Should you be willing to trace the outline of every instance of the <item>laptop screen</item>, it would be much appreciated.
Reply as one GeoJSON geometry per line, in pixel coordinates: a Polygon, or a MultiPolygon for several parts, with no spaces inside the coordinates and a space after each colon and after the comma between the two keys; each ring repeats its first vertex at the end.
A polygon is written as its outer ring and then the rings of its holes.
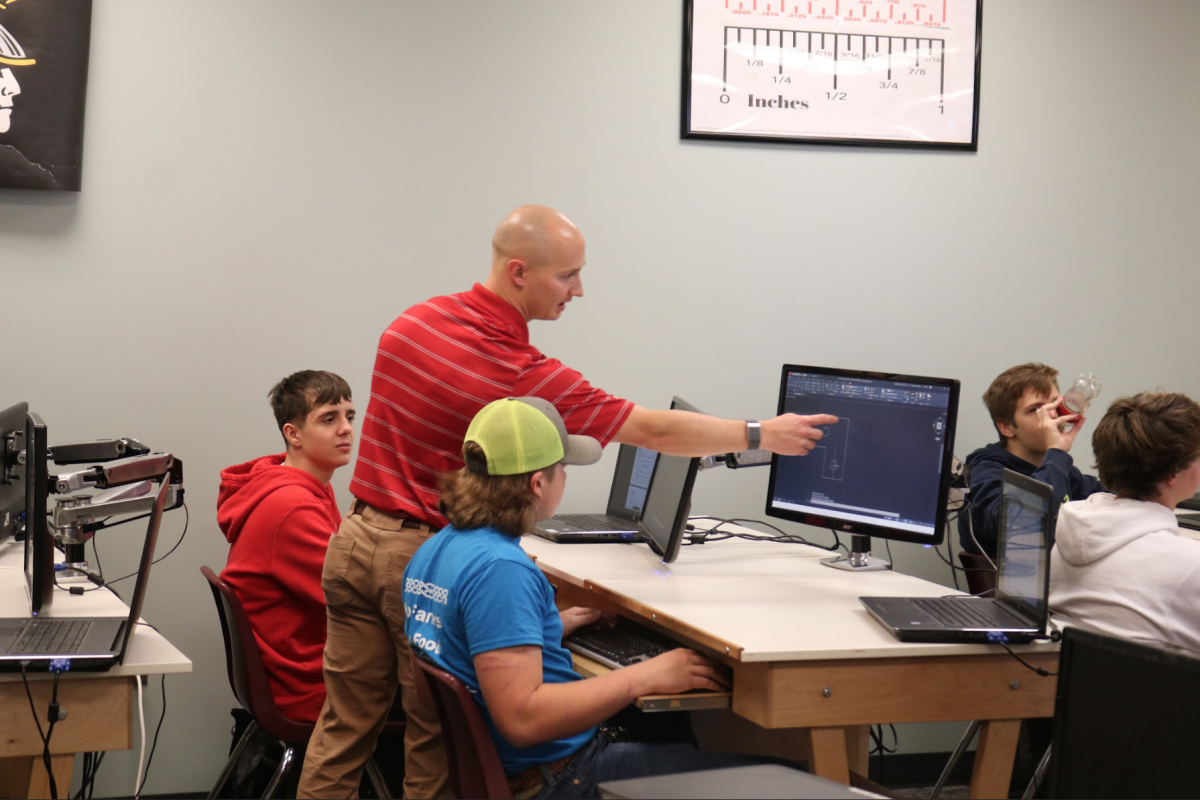
{"type": "Polygon", "coordinates": [[[613,516],[634,521],[639,520],[643,515],[647,495],[653,475],[658,453],[648,449],[626,444],[621,444],[606,513],[613,516]]]}
{"type": "Polygon", "coordinates": [[[130,602],[130,615],[123,631],[123,642],[120,649],[122,663],[127,652],[129,642],[141,614],[148,586],[150,572],[170,483],[170,473],[162,478],[153,509],[150,514],[134,592],[130,602]]]}
{"type": "Polygon", "coordinates": [[[1030,612],[1043,619],[1047,611],[1047,588],[1050,533],[1053,521],[1050,515],[1052,491],[1049,485],[1005,469],[1002,475],[1002,495],[999,543],[997,565],[997,597],[1014,601],[1027,607],[1030,612]]]}

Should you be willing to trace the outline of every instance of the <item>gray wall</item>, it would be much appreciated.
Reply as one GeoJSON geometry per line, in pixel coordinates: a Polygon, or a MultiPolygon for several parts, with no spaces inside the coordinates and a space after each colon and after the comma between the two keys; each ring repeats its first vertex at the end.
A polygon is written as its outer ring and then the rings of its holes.
{"type": "MultiPolygon", "coordinates": [[[[978,397],[995,373],[1023,360],[1044,360],[1069,373],[1094,369],[1106,381],[1097,414],[1119,395],[1157,386],[1200,396],[1200,380],[1192,366],[1197,298],[1192,242],[1200,164],[1196,154],[1199,4],[1182,0],[992,1],[985,8],[979,150],[976,154],[679,141],[681,3],[422,2],[282,0],[183,2],[104,0],[95,6],[82,194],[56,195],[0,190],[0,250],[7,338],[3,405],[25,399],[48,420],[52,443],[134,435],[185,460],[191,527],[180,549],[156,568],[145,615],[194,660],[195,673],[168,679],[168,710],[147,793],[203,790],[215,779],[228,745],[230,697],[213,607],[196,567],[223,564],[227,548],[214,523],[219,469],[281,447],[264,396],[273,381],[296,368],[325,368],[346,376],[364,409],[378,334],[409,303],[467,288],[487,271],[490,230],[512,206],[536,201],[564,209],[588,236],[587,293],[557,323],[533,325],[533,341],[610,391],[661,408],[677,393],[715,414],[770,416],[781,363],[797,362],[959,377],[964,385],[957,452],[962,455],[994,438],[978,397]]],[[[749,470],[700,475],[696,511],[761,517],[767,473],[749,470]]],[[[599,468],[573,470],[565,507],[578,510],[604,502],[612,453],[599,468]]],[[[904,752],[948,750],[961,726],[903,726],[904,752]]],[[[899,544],[891,549],[898,568],[949,583],[949,570],[928,550],[899,544]]],[[[130,794],[136,757],[114,753],[105,763],[97,793],[130,794]]],[[[99,543],[106,572],[134,559],[132,538],[117,529],[99,543]]],[[[177,511],[163,530],[169,545],[183,528],[177,511]]],[[[1086,433],[1074,454],[1085,469],[1092,464],[1086,433]]],[[[152,723],[159,710],[156,679],[146,700],[152,723]]],[[[345,506],[348,470],[334,480],[345,506]]]]}

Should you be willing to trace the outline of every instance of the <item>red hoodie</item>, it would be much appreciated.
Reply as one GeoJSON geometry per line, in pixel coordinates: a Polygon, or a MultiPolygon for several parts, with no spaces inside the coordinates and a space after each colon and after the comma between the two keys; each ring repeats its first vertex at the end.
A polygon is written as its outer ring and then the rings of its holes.
{"type": "Polygon", "coordinates": [[[220,576],[229,583],[243,605],[261,649],[272,692],[282,714],[299,721],[316,721],[325,699],[322,664],[326,627],[326,608],[321,583],[322,568],[329,540],[342,521],[332,488],[303,470],[283,466],[284,454],[261,457],[223,470],[217,503],[219,524],[231,546],[226,567],[220,576]]]}

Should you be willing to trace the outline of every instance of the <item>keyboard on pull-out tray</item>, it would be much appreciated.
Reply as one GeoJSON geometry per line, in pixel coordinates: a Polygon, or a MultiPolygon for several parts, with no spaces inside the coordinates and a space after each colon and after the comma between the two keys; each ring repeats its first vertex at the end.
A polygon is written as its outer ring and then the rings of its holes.
{"type": "Polygon", "coordinates": [[[564,645],[571,650],[611,668],[619,668],[644,661],[680,646],[677,642],[647,629],[622,621],[612,626],[589,627],[579,630],[564,641],[564,645]]]}

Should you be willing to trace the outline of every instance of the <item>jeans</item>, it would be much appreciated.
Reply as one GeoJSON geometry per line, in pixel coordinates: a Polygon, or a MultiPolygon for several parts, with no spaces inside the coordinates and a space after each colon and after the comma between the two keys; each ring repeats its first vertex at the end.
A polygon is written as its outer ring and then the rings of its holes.
{"type": "Polygon", "coordinates": [[[748,755],[704,752],[688,744],[642,743],[629,742],[611,743],[603,732],[599,732],[592,740],[578,751],[566,767],[546,783],[536,798],[599,798],[597,784],[608,781],[703,770],[747,766],[776,761],[771,759],[748,755]]]}

